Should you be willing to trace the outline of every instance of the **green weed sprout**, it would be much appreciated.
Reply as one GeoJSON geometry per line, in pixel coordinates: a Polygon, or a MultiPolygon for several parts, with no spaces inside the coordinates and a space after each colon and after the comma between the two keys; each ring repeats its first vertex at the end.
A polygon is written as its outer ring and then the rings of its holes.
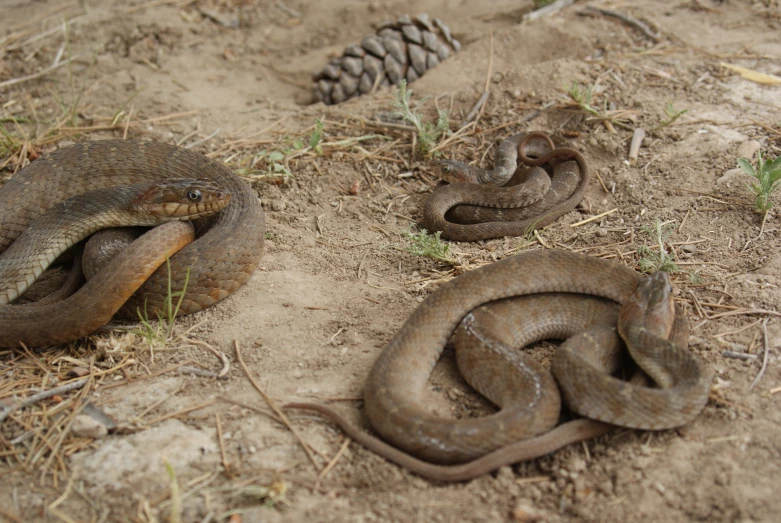
{"type": "MultiPolygon", "coordinates": [[[[394,107],[393,114],[398,117],[410,123],[416,128],[418,137],[418,149],[422,156],[426,156],[439,138],[449,132],[448,112],[443,110],[438,110],[438,117],[436,123],[424,121],[419,114],[411,109],[409,102],[413,91],[408,89],[406,80],[403,80],[399,83],[394,102],[394,107]]],[[[420,106],[428,99],[424,97],[419,104],[420,106]]]]}
{"type": "Polygon", "coordinates": [[[755,206],[757,211],[766,214],[772,207],[772,203],[769,198],[772,193],[781,185],[781,156],[777,157],[773,160],[763,160],[761,149],[757,153],[757,165],[756,170],[752,165],[749,160],[742,158],[737,159],[738,166],[748,175],[756,179],[758,183],[746,184],[747,188],[755,194],[755,206]]]}
{"type": "Polygon", "coordinates": [[[172,280],[170,264],[170,260],[166,257],[166,265],[168,273],[167,292],[162,311],[157,311],[158,318],[156,323],[149,318],[145,303],[143,311],[139,310],[137,311],[142,328],[139,333],[145,338],[150,346],[158,345],[164,347],[173,334],[173,330],[176,318],[182,304],[189,281],[190,273],[189,267],[185,275],[185,280],[182,290],[174,292],[172,289],[172,280]],[[174,302],[178,297],[178,301],[174,302]]]}
{"type": "Polygon", "coordinates": [[[319,119],[315,118],[315,128],[310,136],[309,145],[312,150],[319,155],[323,153],[320,143],[322,139],[323,133],[323,122],[319,119]]]}
{"type": "Polygon", "coordinates": [[[593,85],[586,88],[582,88],[577,81],[573,81],[572,85],[567,93],[573,101],[581,107],[581,109],[593,115],[598,116],[600,115],[600,111],[592,105],[592,99],[594,86],[593,85]]]}
{"type": "Polygon", "coordinates": [[[676,273],[680,271],[671,254],[666,251],[665,242],[672,232],[671,228],[671,224],[663,224],[657,217],[651,226],[644,226],[640,229],[651,237],[650,238],[658,245],[658,251],[654,250],[647,246],[643,245],[638,247],[637,252],[641,257],[638,262],[640,267],[643,272],[650,273],[658,271],[662,271],[670,273],[676,273]]]}
{"type": "Polygon", "coordinates": [[[416,255],[429,257],[436,260],[452,264],[456,261],[451,257],[449,249],[450,245],[439,238],[442,232],[438,231],[433,235],[428,233],[425,229],[421,229],[418,233],[407,232],[406,235],[410,241],[411,245],[404,250],[416,255]]]}
{"type": "Polygon", "coordinates": [[[669,99],[665,106],[664,110],[665,118],[660,121],[659,125],[658,125],[652,129],[657,130],[668,126],[675,122],[679,117],[688,112],[688,109],[685,109],[678,111],[674,108],[673,104],[669,99]]]}

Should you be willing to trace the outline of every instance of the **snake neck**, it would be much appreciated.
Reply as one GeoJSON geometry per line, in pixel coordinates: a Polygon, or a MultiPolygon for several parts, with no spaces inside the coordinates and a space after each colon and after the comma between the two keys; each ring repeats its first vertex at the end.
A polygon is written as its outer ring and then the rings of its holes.
{"type": "Polygon", "coordinates": [[[515,171],[516,167],[515,162],[501,159],[493,170],[488,170],[461,162],[456,160],[442,160],[443,169],[440,175],[443,181],[451,184],[460,183],[471,183],[485,185],[493,185],[500,186],[505,184],[511,178],[515,171]]]}

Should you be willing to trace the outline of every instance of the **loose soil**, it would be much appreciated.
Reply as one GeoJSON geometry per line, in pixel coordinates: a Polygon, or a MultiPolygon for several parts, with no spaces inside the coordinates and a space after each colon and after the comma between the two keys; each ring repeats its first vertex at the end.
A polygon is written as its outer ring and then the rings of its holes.
{"type": "MultiPolygon", "coordinates": [[[[781,429],[778,313],[746,314],[745,310],[781,311],[778,213],[771,211],[763,228],[735,159],[756,139],[770,158],[781,153],[781,86],[757,84],[722,66],[729,63],[770,74],[781,75],[781,18],[777,1],[604,2],[599,5],[642,19],[659,35],[657,43],[617,18],[582,15],[586,1],[534,22],[521,22],[532,2],[379,1],[217,0],[134,2],[3,1],[0,28],[0,82],[33,74],[53,64],[60,50],[72,62],[38,78],[0,89],[3,129],[28,147],[4,153],[4,179],[40,153],[78,140],[127,137],[185,144],[225,161],[252,182],[267,213],[267,249],[260,268],[245,287],[215,307],[177,322],[178,338],[152,351],[143,336],[116,330],[40,354],[5,350],[0,357],[0,401],[10,402],[68,379],[73,367],[111,371],[98,376],[87,397],[122,427],[105,438],[59,437],[78,391],[19,411],[0,428],[0,517],[10,521],[167,521],[172,510],[171,481],[164,462],[175,472],[183,521],[225,521],[234,510],[246,521],[773,521],[781,511],[777,482],[781,475],[781,429]],[[691,348],[715,370],[711,400],[697,420],[678,430],[651,432],[624,430],[465,483],[448,485],[426,482],[350,442],[328,422],[307,413],[289,411],[291,424],[314,450],[316,469],[292,432],[275,418],[237,360],[237,344],[251,375],[278,406],[293,400],[329,401],[366,428],[359,396],[371,364],[405,319],[436,286],[458,274],[525,249],[564,248],[637,266],[637,246],[654,244],[642,228],[657,219],[671,223],[669,241],[682,271],[674,279],[692,324],[691,348]],[[437,107],[448,109],[454,131],[489,84],[491,95],[477,127],[442,150],[443,155],[490,166],[495,143],[521,130],[542,130],[582,151],[598,174],[580,207],[543,231],[533,242],[519,237],[451,245],[455,266],[406,252],[426,197],[436,183],[432,161],[415,157],[409,131],[368,125],[392,109],[393,91],[384,89],[334,107],[311,104],[310,77],[332,56],[371,33],[381,19],[419,11],[443,18],[464,48],[413,84],[413,101],[431,97],[418,111],[431,120],[437,107]],[[567,102],[572,82],[594,87],[594,105],[618,121],[607,125],[567,102]],[[324,121],[324,143],[377,134],[383,136],[326,148],[321,156],[296,150],[308,144],[315,118],[324,121]],[[179,373],[176,364],[219,372],[224,364],[203,343],[226,355],[230,366],[225,380],[179,373]],[[627,159],[634,127],[649,131],[636,161],[627,159]],[[668,102],[686,114],[659,129],[668,102]],[[756,387],[750,388],[767,350],[767,368],[756,387]],[[577,228],[573,223],[615,209],[612,213],[577,228]],[[749,354],[743,360],[723,356],[724,351],[749,354]],[[288,159],[268,162],[274,150],[288,159]],[[52,455],[44,441],[60,442],[52,455]]],[[[488,409],[458,376],[449,351],[434,372],[427,395],[433,413],[464,418],[488,409]]]]}

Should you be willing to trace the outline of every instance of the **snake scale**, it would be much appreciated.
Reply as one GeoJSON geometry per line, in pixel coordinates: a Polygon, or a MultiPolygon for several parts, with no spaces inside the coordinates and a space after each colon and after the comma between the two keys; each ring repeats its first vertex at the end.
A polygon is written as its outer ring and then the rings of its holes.
{"type": "Polygon", "coordinates": [[[710,388],[710,373],[701,361],[686,349],[688,332],[682,311],[675,312],[668,276],[662,272],[646,278],[630,269],[608,261],[563,251],[546,250],[525,252],[464,274],[440,287],[416,309],[380,354],[372,368],[364,389],[365,413],[372,427],[387,443],[373,438],[350,425],[336,410],[319,404],[297,403],[288,406],[316,410],[334,419],[350,436],[386,458],[432,480],[451,481],[470,479],[502,465],[541,456],[562,446],[607,432],[611,424],[650,429],[670,428],[687,423],[705,406],[710,388]],[[568,340],[554,358],[553,371],[570,408],[591,418],[573,421],[552,429],[558,418],[558,394],[551,380],[543,377],[526,362],[515,363],[495,356],[497,343],[483,343],[487,351],[464,361],[457,353],[458,366],[467,381],[502,408],[497,414],[481,419],[452,420],[431,416],[421,398],[433,368],[451,335],[461,326],[455,340],[476,329],[470,324],[488,303],[487,315],[500,318],[519,317],[518,325],[500,324],[496,331],[504,344],[527,343],[550,337],[563,338],[588,329],[568,340]],[[603,349],[619,346],[613,330],[615,321],[636,362],[663,388],[655,389],[610,377],[616,358],[602,354],[603,349]],[[596,354],[596,362],[582,361],[583,351],[596,354]],[[502,307],[522,307],[509,316],[502,307]],[[517,406],[505,405],[505,398],[516,398],[517,406]],[[530,390],[526,392],[516,390],[524,381],[530,390]],[[518,377],[506,377],[515,368],[518,377]],[[569,401],[573,396],[581,398],[581,403],[569,401]]]}
{"type": "Polygon", "coordinates": [[[423,225],[430,231],[441,231],[443,238],[461,241],[472,241],[509,236],[523,236],[533,229],[544,227],[575,208],[585,194],[591,175],[585,158],[576,150],[565,147],[556,147],[546,133],[532,132],[512,136],[500,144],[495,155],[495,168],[489,171],[452,160],[442,160],[442,178],[450,183],[435,190],[426,201],[423,212],[423,225]],[[521,169],[516,173],[518,159],[531,169],[525,172],[521,169]],[[548,162],[553,166],[550,178],[542,166],[548,162]]]}
{"type": "Polygon", "coordinates": [[[91,281],[74,295],[60,303],[22,306],[0,305],[0,345],[15,346],[21,341],[31,345],[63,343],[87,334],[107,321],[119,310],[123,316],[137,317],[137,309],[145,307],[149,315],[162,310],[169,291],[169,273],[165,266],[166,252],[175,253],[170,256],[171,289],[175,292],[182,289],[187,278],[187,289],[179,314],[196,312],[217,302],[234,292],[246,282],[257,266],[262,255],[265,228],[263,211],[255,193],[224,165],[193,151],[162,143],[127,140],[108,140],[76,144],[44,155],[34,161],[0,188],[0,253],[6,251],[24,232],[32,222],[63,202],[86,192],[167,180],[199,179],[214,183],[230,195],[230,202],[218,214],[200,221],[192,241],[192,225],[173,222],[156,228],[145,235],[143,243],[109,263],[111,271],[96,282],[91,281]]]}

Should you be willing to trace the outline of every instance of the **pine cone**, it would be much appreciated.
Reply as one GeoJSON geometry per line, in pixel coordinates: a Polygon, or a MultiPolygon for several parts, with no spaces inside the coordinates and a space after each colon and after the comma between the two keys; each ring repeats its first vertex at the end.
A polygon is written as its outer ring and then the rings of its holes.
{"type": "Polygon", "coordinates": [[[321,72],[314,76],[314,90],[316,98],[330,105],[370,92],[377,81],[382,86],[395,85],[405,78],[409,84],[448,57],[451,51],[459,51],[460,43],[453,38],[448,27],[437,17],[431,22],[427,14],[419,14],[412,19],[406,15],[401,16],[397,22],[387,21],[380,24],[376,33],[363,39],[360,45],[352,44],[345,48],[341,57],[331,59],[321,72]]]}

